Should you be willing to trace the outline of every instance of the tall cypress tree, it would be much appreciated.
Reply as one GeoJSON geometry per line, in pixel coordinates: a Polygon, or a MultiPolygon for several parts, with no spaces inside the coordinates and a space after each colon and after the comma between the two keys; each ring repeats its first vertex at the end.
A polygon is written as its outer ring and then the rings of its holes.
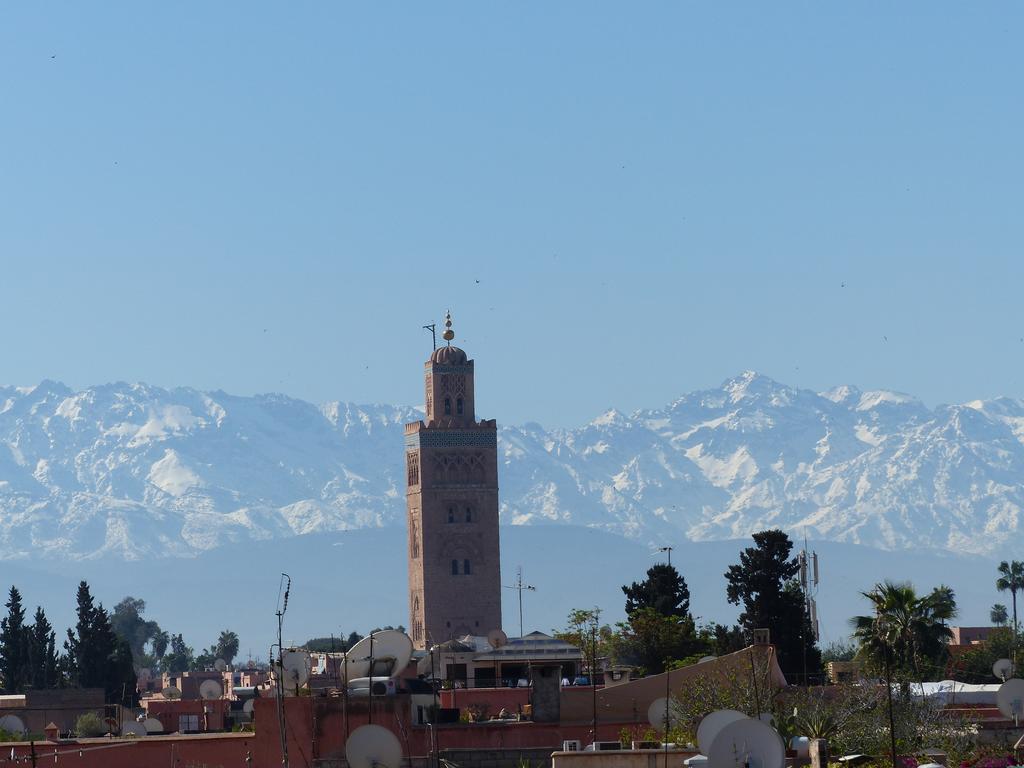
{"type": "Polygon", "coordinates": [[[94,622],[95,607],[89,587],[85,581],[81,581],[77,589],[76,624],[75,629],[67,629],[67,639],[64,644],[65,652],[65,667],[69,683],[75,687],[92,687],[92,681],[98,677],[93,653],[94,643],[92,630],[94,622]]]}
{"type": "Polygon", "coordinates": [[[29,629],[28,634],[30,681],[31,686],[36,689],[45,689],[58,687],[60,682],[55,633],[42,608],[37,607],[34,617],[34,623],[29,629]]]}
{"type": "Polygon", "coordinates": [[[8,614],[0,623],[0,678],[2,678],[4,689],[10,693],[19,693],[24,691],[29,676],[28,665],[28,638],[27,629],[24,622],[25,614],[20,593],[13,585],[9,593],[9,599],[5,605],[8,609],[8,614]]]}
{"type": "Polygon", "coordinates": [[[77,620],[75,630],[68,629],[68,637],[65,643],[67,668],[71,684],[84,688],[103,688],[108,701],[133,703],[135,694],[135,678],[130,647],[116,636],[111,626],[110,616],[102,605],[95,604],[87,583],[83,581],[79,584],[77,595],[77,620]]]}

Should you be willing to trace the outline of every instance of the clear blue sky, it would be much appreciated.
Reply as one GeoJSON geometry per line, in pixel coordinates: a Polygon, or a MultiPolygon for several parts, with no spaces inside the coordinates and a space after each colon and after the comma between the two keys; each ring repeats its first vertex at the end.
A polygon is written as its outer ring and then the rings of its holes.
{"type": "Polygon", "coordinates": [[[908,390],[931,404],[1024,392],[1023,215],[1024,12],[1020,3],[578,3],[16,3],[0,8],[0,383],[27,384],[54,377],[75,387],[121,379],[249,392],[279,391],[307,399],[418,403],[429,338],[419,327],[453,309],[460,343],[477,359],[481,413],[511,423],[578,424],[607,408],[654,407],[749,368],[815,390],[841,383],[908,390]]]}

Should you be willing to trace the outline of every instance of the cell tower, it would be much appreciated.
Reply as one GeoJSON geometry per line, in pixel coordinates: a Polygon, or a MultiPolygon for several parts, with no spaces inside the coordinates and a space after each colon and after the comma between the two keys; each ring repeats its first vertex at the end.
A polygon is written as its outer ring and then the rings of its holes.
{"type": "Polygon", "coordinates": [[[804,548],[798,555],[800,582],[805,602],[805,606],[815,642],[820,639],[816,602],[819,583],[819,564],[817,552],[807,550],[807,541],[805,536],[804,548]]]}

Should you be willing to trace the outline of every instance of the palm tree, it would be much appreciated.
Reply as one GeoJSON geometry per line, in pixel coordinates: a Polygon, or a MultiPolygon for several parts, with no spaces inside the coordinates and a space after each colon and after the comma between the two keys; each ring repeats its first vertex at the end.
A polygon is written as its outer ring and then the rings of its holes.
{"type": "Polygon", "coordinates": [[[944,623],[957,615],[955,596],[951,588],[940,586],[924,597],[918,595],[911,584],[886,581],[875,585],[871,591],[861,593],[872,603],[874,615],[854,617],[851,621],[859,647],[857,656],[870,662],[877,668],[893,666],[898,670],[921,681],[923,668],[941,665],[948,651],[946,646],[953,633],[944,623]]]}
{"type": "Polygon", "coordinates": [[[1008,614],[1006,606],[1002,604],[994,604],[990,610],[990,619],[992,623],[998,626],[1005,626],[1008,620],[1008,614]]]}
{"type": "Polygon", "coordinates": [[[1016,597],[1018,590],[1024,589],[1024,562],[1018,561],[1002,561],[998,567],[999,577],[996,583],[997,588],[1000,592],[1010,591],[1012,599],[1013,631],[1014,643],[1016,644],[1018,626],[1016,597]]]}

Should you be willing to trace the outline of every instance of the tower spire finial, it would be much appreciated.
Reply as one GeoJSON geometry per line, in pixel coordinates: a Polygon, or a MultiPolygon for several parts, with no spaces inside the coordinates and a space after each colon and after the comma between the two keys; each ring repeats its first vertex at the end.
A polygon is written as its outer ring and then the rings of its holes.
{"type": "Polygon", "coordinates": [[[452,331],[452,323],[450,310],[446,312],[445,325],[446,329],[443,334],[443,338],[447,341],[449,347],[451,343],[455,336],[454,331],[452,331]]]}

